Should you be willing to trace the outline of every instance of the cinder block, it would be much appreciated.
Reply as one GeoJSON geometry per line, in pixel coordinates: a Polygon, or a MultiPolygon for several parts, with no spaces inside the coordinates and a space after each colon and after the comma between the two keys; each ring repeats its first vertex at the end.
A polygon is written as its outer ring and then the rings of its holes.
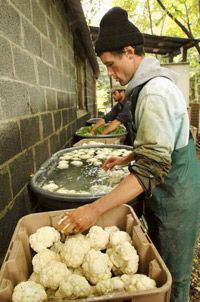
{"type": "Polygon", "coordinates": [[[41,118],[43,130],[43,138],[45,138],[53,133],[53,124],[52,117],[51,113],[45,113],[47,114],[42,114],[41,118]]]}
{"type": "Polygon", "coordinates": [[[20,11],[22,13],[29,19],[31,20],[31,9],[30,0],[11,0],[11,1],[20,11]]]}
{"type": "Polygon", "coordinates": [[[42,52],[42,58],[47,62],[52,65],[54,65],[54,64],[53,47],[51,43],[45,38],[41,38],[42,52]]]}
{"type": "Polygon", "coordinates": [[[8,2],[8,1],[3,0],[5,1],[0,1],[0,28],[2,33],[9,39],[15,43],[21,45],[20,28],[20,18],[18,13],[8,2]]]}
{"type": "Polygon", "coordinates": [[[0,76],[5,76],[11,78],[13,78],[13,68],[12,59],[11,48],[10,44],[7,40],[2,37],[0,37],[0,76]]]}
{"type": "Polygon", "coordinates": [[[11,189],[10,185],[9,178],[8,170],[6,169],[1,169],[0,172],[0,201],[1,199],[0,206],[0,211],[2,211],[7,204],[11,201],[12,196],[11,189]]]}
{"type": "Polygon", "coordinates": [[[61,117],[62,119],[61,112],[62,111],[56,111],[58,112],[54,112],[53,115],[55,128],[56,132],[60,127],[61,129],[62,124],[62,120],[61,117]]]}
{"type": "Polygon", "coordinates": [[[0,119],[1,121],[4,120],[30,114],[29,99],[28,89],[26,85],[21,83],[15,82],[10,81],[0,80],[0,98],[1,102],[0,119]]]}
{"type": "Polygon", "coordinates": [[[21,152],[21,148],[20,133],[17,123],[18,122],[14,122],[10,121],[12,122],[5,122],[0,123],[0,165],[4,163],[20,152],[21,152]]]}
{"type": "Polygon", "coordinates": [[[33,23],[37,28],[40,32],[42,32],[46,37],[47,35],[47,30],[46,17],[44,13],[41,9],[36,1],[31,1],[33,17],[33,23]]]}
{"type": "Polygon", "coordinates": [[[31,117],[24,119],[20,120],[20,130],[22,145],[22,149],[25,149],[33,145],[39,141],[40,139],[39,119],[37,116],[35,117],[31,117]]]}
{"type": "Polygon", "coordinates": [[[28,88],[30,100],[30,109],[32,114],[46,111],[45,94],[45,89],[41,88],[38,86],[36,87],[30,87],[28,88]]]}
{"type": "Polygon", "coordinates": [[[36,171],[37,171],[43,162],[49,158],[50,154],[49,153],[48,142],[47,140],[42,142],[36,146],[35,147],[35,161],[36,171]]]}
{"type": "Polygon", "coordinates": [[[47,106],[47,110],[49,111],[58,109],[57,108],[57,95],[55,90],[51,89],[46,89],[46,94],[47,106]]]}
{"type": "Polygon", "coordinates": [[[58,69],[54,68],[50,68],[50,85],[52,88],[59,89],[60,91],[61,87],[60,74],[60,73],[58,69]]]}
{"type": "Polygon", "coordinates": [[[26,152],[21,154],[12,162],[11,162],[9,166],[10,170],[12,183],[13,195],[15,196],[28,182],[31,174],[34,173],[33,156],[32,151],[30,150],[26,152]]]}
{"type": "Polygon", "coordinates": [[[24,44],[25,48],[35,55],[41,57],[41,43],[40,36],[39,32],[35,29],[35,27],[24,19],[23,18],[22,23],[24,38],[24,44]]]}
{"type": "Polygon", "coordinates": [[[50,138],[50,153],[52,154],[56,152],[61,148],[60,144],[60,140],[59,135],[55,133],[56,134],[53,134],[50,138]]]}
{"type": "Polygon", "coordinates": [[[37,60],[37,67],[38,71],[39,83],[41,86],[48,86],[49,88],[50,84],[49,69],[48,65],[43,62],[39,60],[37,60]]]}
{"type": "Polygon", "coordinates": [[[64,126],[68,124],[71,120],[71,115],[70,117],[69,110],[68,109],[64,109],[63,111],[62,109],[62,125],[64,126]]]}
{"type": "Polygon", "coordinates": [[[36,76],[35,71],[33,58],[32,58],[25,52],[18,48],[14,47],[13,46],[14,63],[15,71],[17,79],[33,84],[36,84],[36,76]]]}
{"type": "Polygon", "coordinates": [[[57,44],[56,30],[53,24],[52,23],[51,21],[50,23],[48,19],[47,21],[48,35],[50,40],[54,45],[56,48],[57,44]]]}

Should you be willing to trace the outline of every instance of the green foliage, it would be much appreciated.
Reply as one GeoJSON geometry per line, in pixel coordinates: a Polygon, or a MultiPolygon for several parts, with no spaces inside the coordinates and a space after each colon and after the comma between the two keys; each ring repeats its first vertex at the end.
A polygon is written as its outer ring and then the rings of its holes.
{"type": "MultiPolygon", "coordinates": [[[[188,38],[186,32],[190,33],[195,38],[200,38],[200,20],[199,7],[198,5],[199,1],[195,0],[178,0],[174,1],[168,0],[162,0],[161,3],[166,7],[165,11],[158,3],[158,0],[116,0],[112,0],[112,6],[120,6],[128,11],[129,19],[144,33],[167,36],[188,38]],[[172,19],[166,14],[166,10],[172,15],[172,19]],[[179,23],[179,25],[175,21],[176,19],[179,23]],[[184,27],[186,31],[182,31],[184,27]]],[[[108,92],[110,85],[110,81],[105,68],[99,60],[100,72],[100,76],[97,82],[97,100],[103,102],[101,104],[111,98],[108,92]]],[[[190,71],[191,75],[198,74],[199,68],[199,60],[200,54],[194,46],[193,48],[188,50],[188,61],[190,64],[190,71]]],[[[92,19],[98,11],[102,2],[99,0],[94,1],[90,0],[81,0],[88,3],[88,10],[87,14],[91,16],[89,24],[92,24],[92,19]]],[[[165,57],[159,56],[159,60],[163,63],[167,63],[165,57]]],[[[175,57],[175,62],[181,61],[182,57],[180,56],[175,57]]]]}
{"type": "MultiPolygon", "coordinates": [[[[92,126],[84,126],[86,127],[81,127],[77,132],[77,134],[84,136],[91,136],[92,134],[90,132],[92,126]]],[[[114,130],[108,134],[106,135],[117,134],[125,134],[126,132],[125,126],[121,125],[114,130]]],[[[97,135],[102,135],[102,133],[108,125],[109,124],[105,124],[101,126],[97,129],[96,128],[95,135],[99,136],[97,135]]]]}

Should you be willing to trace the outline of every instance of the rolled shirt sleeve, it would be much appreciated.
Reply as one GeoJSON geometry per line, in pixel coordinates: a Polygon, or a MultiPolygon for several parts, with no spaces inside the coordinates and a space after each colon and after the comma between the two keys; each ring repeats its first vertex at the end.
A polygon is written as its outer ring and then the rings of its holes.
{"type": "Polygon", "coordinates": [[[157,185],[163,182],[170,170],[172,161],[171,156],[174,149],[187,145],[189,132],[187,117],[187,111],[183,103],[185,99],[181,99],[173,83],[169,83],[169,87],[167,92],[167,87],[161,92],[151,85],[146,85],[141,92],[138,101],[135,112],[137,133],[134,143],[134,148],[133,153],[135,161],[130,164],[129,167],[130,172],[136,175],[146,191],[150,191],[157,185]]]}

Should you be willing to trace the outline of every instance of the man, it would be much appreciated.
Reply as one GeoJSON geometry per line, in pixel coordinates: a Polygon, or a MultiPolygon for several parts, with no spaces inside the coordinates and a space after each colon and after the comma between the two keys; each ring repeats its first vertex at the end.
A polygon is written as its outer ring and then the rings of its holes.
{"type": "Polygon", "coordinates": [[[193,140],[189,133],[189,123],[186,104],[182,94],[175,84],[174,74],[169,70],[161,67],[155,58],[145,57],[143,48],[144,42],[141,32],[130,22],[126,11],[118,7],[114,7],[105,14],[100,23],[100,30],[95,49],[100,58],[107,68],[108,74],[122,85],[128,84],[126,91],[126,97],[130,99],[132,103],[131,108],[136,130],[133,151],[130,156],[123,158],[110,157],[104,164],[103,169],[110,170],[114,165],[127,163],[134,159],[129,168],[130,174],[122,180],[120,184],[108,194],[90,204],[85,205],[68,213],[60,224],[58,228],[64,232],[71,233],[85,230],[95,223],[100,215],[112,208],[128,202],[138,196],[144,196],[145,209],[143,214],[148,224],[148,231],[149,235],[169,269],[172,275],[173,282],[172,286],[171,301],[176,302],[188,302],[193,253],[199,228],[200,192],[200,166],[197,159],[193,140]]]}
{"type": "Polygon", "coordinates": [[[119,86],[121,85],[116,85],[112,90],[111,92],[113,100],[117,103],[111,110],[109,113],[108,113],[103,117],[99,119],[97,123],[92,125],[90,133],[95,135],[95,132],[98,128],[106,123],[110,122],[108,126],[106,127],[102,133],[103,134],[108,134],[113,131],[117,128],[122,124],[124,124],[128,132],[124,143],[128,145],[133,145],[131,133],[130,134],[131,126],[131,122],[132,118],[130,110],[130,102],[125,99],[125,87],[119,86]]]}

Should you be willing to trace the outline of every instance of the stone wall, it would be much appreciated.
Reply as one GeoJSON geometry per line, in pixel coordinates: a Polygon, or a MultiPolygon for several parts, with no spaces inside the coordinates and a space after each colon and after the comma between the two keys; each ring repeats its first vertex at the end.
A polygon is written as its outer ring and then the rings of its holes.
{"type": "MultiPolygon", "coordinates": [[[[0,257],[2,261],[6,251],[17,222],[22,215],[39,210],[36,200],[32,198],[27,186],[31,175],[36,172],[40,165],[56,151],[72,144],[74,133],[89,117],[89,113],[77,114],[76,76],[74,59],[73,36],[69,26],[68,16],[63,6],[63,2],[59,0],[2,0],[0,4],[0,231],[0,257]]],[[[89,87],[84,88],[87,93],[86,97],[90,111],[93,97],[93,73],[90,64],[86,62],[86,82],[89,87]]]]}

